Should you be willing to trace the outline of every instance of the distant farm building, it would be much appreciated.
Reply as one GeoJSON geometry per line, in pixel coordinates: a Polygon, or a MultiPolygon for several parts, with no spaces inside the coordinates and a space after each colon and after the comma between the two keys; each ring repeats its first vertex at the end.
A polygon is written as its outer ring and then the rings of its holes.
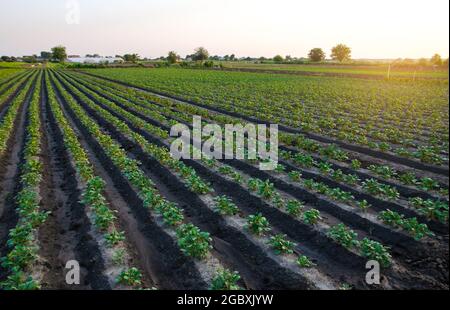
{"type": "Polygon", "coordinates": [[[75,63],[95,64],[120,63],[124,62],[125,61],[121,58],[111,57],[68,57],[68,62],[75,63]]]}

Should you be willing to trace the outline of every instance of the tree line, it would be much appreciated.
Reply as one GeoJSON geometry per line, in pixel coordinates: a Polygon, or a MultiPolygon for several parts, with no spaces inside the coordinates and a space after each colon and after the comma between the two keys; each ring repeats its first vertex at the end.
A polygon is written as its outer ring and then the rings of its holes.
{"type": "MultiPolygon", "coordinates": [[[[217,55],[211,56],[206,48],[199,47],[194,50],[194,54],[186,55],[184,61],[191,61],[200,62],[206,66],[214,66],[213,61],[230,61],[245,60],[252,61],[256,59],[250,57],[238,59],[235,54],[227,55],[221,57],[217,55]]],[[[426,66],[430,65],[439,66],[448,66],[448,59],[444,60],[439,54],[435,54],[429,59],[422,58],[417,61],[409,60],[396,60],[393,64],[400,65],[415,65],[426,66]]],[[[39,60],[47,61],[62,62],[66,61],[68,57],[65,46],[57,46],[52,48],[50,52],[42,51],[39,60]]],[[[331,49],[330,59],[343,63],[350,61],[352,52],[351,48],[344,44],[338,44],[331,49]]],[[[309,61],[315,63],[323,62],[326,58],[326,54],[322,48],[314,48],[309,51],[308,56],[309,61]]],[[[281,55],[277,55],[272,58],[261,57],[257,59],[262,62],[267,61],[272,61],[276,63],[295,63],[299,60],[290,56],[282,57],[281,55]]],[[[174,64],[182,62],[181,56],[174,51],[170,51],[167,56],[158,57],[159,60],[165,60],[169,64],[174,64]]],[[[141,61],[141,57],[136,53],[130,54],[116,55],[116,58],[120,58],[127,62],[136,63],[141,61]]],[[[23,61],[28,62],[38,62],[38,55],[29,56],[23,57],[23,61]]],[[[2,56],[0,59],[7,62],[17,61],[17,57],[2,56]]],[[[100,54],[87,54],[86,57],[100,57],[100,54]]]]}

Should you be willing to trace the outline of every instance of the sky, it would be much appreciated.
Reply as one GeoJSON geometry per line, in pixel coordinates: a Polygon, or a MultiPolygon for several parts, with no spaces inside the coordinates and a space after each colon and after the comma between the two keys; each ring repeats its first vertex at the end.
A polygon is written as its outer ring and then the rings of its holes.
{"type": "Polygon", "coordinates": [[[447,58],[449,54],[449,0],[321,0],[317,1],[291,0],[51,0],[0,0],[1,15],[0,22],[0,55],[12,55],[17,56],[37,54],[56,45],[66,45],[69,54],[83,55],[95,53],[106,56],[121,55],[125,53],[137,53],[143,57],[159,57],[173,50],[184,56],[192,53],[197,46],[205,46],[212,55],[236,54],[237,56],[272,57],[278,54],[299,57],[307,56],[309,50],[320,46],[329,56],[331,48],[338,43],[344,43],[352,48],[352,56],[356,59],[429,58],[436,52],[447,58]]]}

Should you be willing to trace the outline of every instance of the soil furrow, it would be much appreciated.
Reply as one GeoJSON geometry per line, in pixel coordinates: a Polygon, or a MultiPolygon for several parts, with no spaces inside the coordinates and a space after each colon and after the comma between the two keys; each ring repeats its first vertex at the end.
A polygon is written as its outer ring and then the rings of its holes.
{"type": "MultiPolygon", "coordinates": [[[[16,205],[15,197],[21,188],[20,180],[21,172],[21,165],[24,163],[23,152],[26,140],[26,134],[25,129],[28,122],[27,115],[31,97],[35,87],[36,79],[33,83],[28,91],[24,100],[19,109],[15,120],[13,132],[9,140],[7,149],[0,161],[0,249],[0,257],[4,257],[8,252],[9,249],[6,243],[9,238],[9,233],[10,229],[14,228],[18,220],[18,216],[15,209],[16,205]]],[[[0,281],[5,275],[5,271],[0,265],[0,281]]]]}
{"type": "Polygon", "coordinates": [[[200,276],[193,261],[184,256],[172,238],[163,231],[149,214],[147,210],[143,207],[143,203],[121,172],[108,157],[103,149],[76,117],[60,95],[58,89],[54,87],[59,101],[71,124],[73,129],[79,133],[80,141],[88,153],[93,163],[101,163],[95,167],[100,174],[113,182],[107,184],[107,192],[117,190],[121,198],[126,203],[118,205],[121,221],[125,222],[127,232],[135,243],[144,263],[144,268],[152,277],[157,283],[159,287],[166,289],[206,289],[207,285],[200,276]],[[175,273],[180,276],[173,278],[175,273]]]}
{"type": "Polygon", "coordinates": [[[155,160],[144,153],[141,148],[131,142],[111,126],[88,107],[80,101],[80,103],[86,110],[101,126],[108,130],[109,134],[122,144],[129,154],[142,162],[147,175],[156,181],[157,186],[164,196],[175,202],[185,210],[185,214],[194,224],[211,233],[220,249],[216,252],[226,265],[235,266],[237,261],[239,266],[243,270],[242,275],[248,275],[245,282],[250,284],[251,288],[292,289],[308,288],[308,284],[297,275],[278,265],[269,258],[266,253],[249,241],[242,233],[227,225],[222,217],[208,208],[197,195],[193,193],[166,168],[162,166],[155,160]]]}
{"type": "Polygon", "coordinates": [[[72,165],[60,131],[52,114],[47,98],[46,91],[41,102],[41,115],[44,126],[43,151],[48,156],[44,156],[44,182],[42,188],[42,205],[44,210],[53,212],[39,232],[41,247],[41,255],[47,259],[47,271],[43,283],[43,287],[49,289],[110,289],[107,278],[103,275],[104,265],[98,245],[89,233],[90,229],[89,221],[86,214],[85,206],[81,202],[81,194],[76,176],[76,171],[72,165]],[[78,260],[81,270],[81,285],[68,285],[65,280],[65,264],[71,260],[78,260]]]}
{"type": "MultiPolygon", "coordinates": [[[[279,125],[279,129],[287,133],[302,134],[311,139],[328,144],[335,144],[347,150],[386,160],[420,170],[423,170],[435,173],[439,175],[447,176],[449,173],[449,168],[444,166],[438,166],[424,163],[414,160],[375,150],[370,149],[331,138],[312,133],[307,132],[282,125],[279,125]]],[[[142,87],[100,76],[90,73],[79,71],[84,74],[90,75],[113,82],[137,89],[170,99],[176,100],[188,104],[204,108],[205,109],[235,117],[255,123],[260,124],[269,124],[268,122],[260,120],[250,116],[243,115],[239,113],[227,111],[221,108],[209,106],[173,95],[142,87]]]]}

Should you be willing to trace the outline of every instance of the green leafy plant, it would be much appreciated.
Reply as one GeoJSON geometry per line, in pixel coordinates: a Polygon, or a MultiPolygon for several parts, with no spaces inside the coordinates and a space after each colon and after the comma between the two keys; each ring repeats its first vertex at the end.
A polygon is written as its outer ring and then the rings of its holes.
{"type": "Polygon", "coordinates": [[[221,269],[213,279],[211,285],[211,290],[241,290],[242,288],[237,284],[240,279],[240,276],[238,272],[234,271],[235,272],[225,269],[222,270],[221,269]]]}
{"type": "Polygon", "coordinates": [[[359,242],[357,239],[357,233],[350,229],[346,226],[343,224],[338,224],[338,225],[331,227],[328,232],[328,236],[343,246],[348,249],[354,248],[359,246],[359,242]]]}
{"type": "Polygon", "coordinates": [[[219,197],[215,197],[214,202],[215,200],[215,208],[220,214],[225,215],[236,215],[239,211],[238,207],[227,197],[225,196],[217,196],[219,197]]]}
{"type": "Polygon", "coordinates": [[[125,270],[122,271],[117,278],[117,283],[118,283],[129,286],[136,287],[141,285],[142,283],[142,274],[137,268],[133,267],[132,268],[125,270]]]}
{"type": "Polygon", "coordinates": [[[271,237],[269,241],[269,243],[274,250],[275,254],[279,255],[282,254],[292,254],[295,246],[295,243],[291,242],[292,241],[287,240],[287,236],[282,234],[278,234],[276,235],[271,237]]]}
{"type": "Polygon", "coordinates": [[[304,206],[300,201],[296,200],[289,200],[286,205],[286,211],[292,216],[297,217],[301,215],[302,211],[304,208],[304,206]]]}
{"type": "Polygon", "coordinates": [[[187,255],[199,259],[205,258],[209,251],[212,247],[211,244],[212,240],[209,233],[200,231],[200,229],[192,224],[183,224],[178,228],[176,232],[178,240],[178,244],[183,252],[187,255]]]}
{"type": "Polygon", "coordinates": [[[260,213],[259,214],[253,215],[249,215],[247,219],[247,221],[246,228],[253,233],[257,235],[262,235],[269,231],[270,231],[270,227],[269,223],[265,217],[260,213]]]}
{"type": "Polygon", "coordinates": [[[316,224],[322,219],[320,215],[320,211],[319,211],[315,209],[311,209],[306,211],[303,213],[303,221],[307,224],[314,225],[316,224]]]}
{"type": "Polygon", "coordinates": [[[117,231],[115,230],[110,233],[106,234],[105,237],[107,244],[110,247],[112,247],[116,245],[120,242],[125,240],[125,232],[121,231],[117,231]]]}
{"type": "Polygon", "coordinates": [[[378,242],[364,238],[360,243],[361,254],[370,259],[371,259],[375,260],[379,262],[381,266],[385,267],[389,267],[391,264],[391,256],[389,252],[389,249],[378,242]]]}
{"type": "Polygon", "coordinates": [[[299,267],[304,268],[310,268],[316,265],[308,258],[308,257],[304,255],[300,255],[297,260],[297,263],[299,267]]]}

